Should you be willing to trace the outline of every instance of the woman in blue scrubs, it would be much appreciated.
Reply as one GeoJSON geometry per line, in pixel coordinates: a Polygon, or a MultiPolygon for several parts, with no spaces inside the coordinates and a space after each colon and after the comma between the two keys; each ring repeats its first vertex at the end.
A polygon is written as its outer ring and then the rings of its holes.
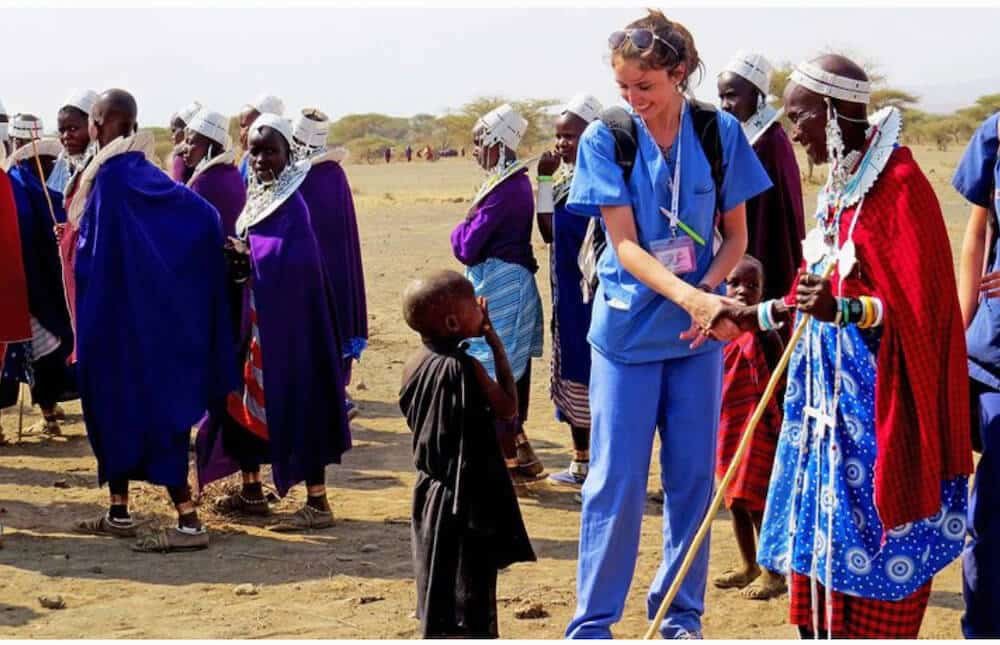
{"type": "MultiPolygon", "coordinates": [[[[772,185],[734,117],[720,111],[717,115],[725,171],[718,202],[711,169],[694,128],[685,96],[690,75],[701,65],[693,40],[684,26],[670,21],[660,12],[652,11],[609,38],[614,75],[622,96],[631,107],[639,138],[636,163],[627,182],[616,160],[613,134],[601,121],[591,124],[582,136],[568,208],[581,216],[600,217],[610,243],[599,261],[599,281],[588,340],[592,347],[590,402],[592,413],[591,466],[584,486],[577,582],[578,607],[566,633],[571,638],[606,638],[622,614],[637,557],[654,431],[658,430],[661,442],[661,481],[665,493],[663,558],[648,595],[649,617],[654,614],[711,500],[722,374],[721,342],[737,335],[735,327],[714,322],[724,300],[719,295],[723,281],[745,251],[747,241],[744,202],[772,185]],[[721,245],[712,250],[718,203],[721,245]]],[[[709,545],[706,541],[659,630],[667,638],[700,638],[709,545]]]]}
{"type": "Polygon", "coordinates": [[[959,296],[966,332],[971,391],[975,405],[972,419],[974,428],[978,426],[981,457],[978,463],[969,509],[969,538],[963,556],[963,593],[967,609],[962,618],[963,633],[968,638],[1000,638],[1000,616],[996,610],[1000,605],[1000,300],[1000,241],[997,216],[1000,205],[1000,114],[995,114],[984,121],[971,138],[953,179],[953,185],[972,205],[959,264],[959,296]]]}

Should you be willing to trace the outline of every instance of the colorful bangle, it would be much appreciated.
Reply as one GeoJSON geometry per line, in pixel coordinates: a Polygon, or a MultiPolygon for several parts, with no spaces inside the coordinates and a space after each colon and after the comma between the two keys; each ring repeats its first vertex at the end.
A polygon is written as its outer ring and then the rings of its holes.
{"type": "Polygon", "coordinates": [[[758,326],[761,331],[769,331],[768,323],[765,311],[767,308],[765,303],[761,303],[757,305],[757,318],[758,326]]]}
{"type": "Polygon", "coordinates": [[[775,317],[773,309],[775,300],[768,300],[758,305],[757,309],[758,325],[762,331],[770,331],[778,329],[784,326],[784,322],[778,323],[775,317]]]}
{"type": "Polygon", "coordinates": [[[876,313],[877,311],[876,319],[873,326],[877,327],[882,325],[884,320],[884,306],[881,300],[877,298],[873,298],[876,309],[876,313]]]}

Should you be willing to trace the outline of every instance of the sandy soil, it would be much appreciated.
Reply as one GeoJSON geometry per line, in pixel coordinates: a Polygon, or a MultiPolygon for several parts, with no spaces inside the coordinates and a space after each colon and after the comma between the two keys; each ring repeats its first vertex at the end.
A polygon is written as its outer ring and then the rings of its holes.
{"type": "MultiPolygon", "coordinates": [[[[412,470],[409,433],[395,403],[402,365],[418,343],[401,320],[398,295],[411,277],[437,267],[457,267],[448,244],[448,230],[464,213],[480,176],[469,161],[449,160],[440,162],[347,167],[358,201],[369,297],[371,346],[355,373],[352,392],[363,412],[353,425],[354,447],[341,466],[327,469],[338,522],[333,529],[296,536],[271,533],[255,522],[233,522],[202,511],[212,530],[212,547],[204,552],[163,556],[132,553],[128,541],[76,535],[69,529],[74,520],[102,513],[107,492],[97,488],[95,465],[76,404],[69,405],[64,438],[44,439],[32,432],[17,446],[0,448],[0,518],[5,534],[0,552],[0,638],[410,638],[416,635],[408,520],[412,470]],[[43,594],[61,594],[65,610],[42,609],[36,597],[43,594]],[[234,587],[247,583],[260,586],[256,595],[236,596],[234,587]]],[[[579,507],[570,491],[541,483],[520,500],[539,561],[513,567],[501,575],[498,594],[501,636],[524,638],[560,638],[573,610],[579,507]],[[549,616],[532,620],[515,619],[515,611],[527,602],[541,602],[549,616]]],[[[793,638],[794,630],[785,624],[787,598],[755,603],[710,587],[706,596],[705,635],[710,638],[793,638]]],[[[550,471],[564,467],[569,459],[569,430],[554,421],[548,395],[548,345],[545,358],[534,363],[529,436],[550,471]]],[[[626,612],[614,632],[620,637],[640,637],[645,627],[645,590],[659,561],[660,507],[648,504],[639,559],[626,612]]],[[[956,562],[937,577],[921,637],[960,638],[960,569],[956,562]]],[[[943,154],[921,149],[920,158],[933,180],[948,214],[952,242],[959,243],[966,208],[946,183],[960,151],[943,154]]],[[[164,490],[135,482],[131,491],[134,511],[166,525],[172,512],[164,490]]],[[[727,517],[721,513],[713,526],[710,575],[732,566],[737,556],[727,517]]],[[[535,250],[543,267],[537,276],[545,304],[549,302],[547,250],[538,238],[535,250]]],[[[300,487],[276,507],[283,512],[294,510],[305,498],[300,487]]],[[[16,434],[17,410],[4,411],[3,424],[8,439],[16,434]]],[[[807,213],[811,211],[816,186],[808,186],[807,213]]],[[[656,488],[655,463],[648,488],[656,488]]],[[[40,420],[29,412],[26,427],[40,420]]],[[[224,483],[205,493],[217,495],[224,483]]]]}

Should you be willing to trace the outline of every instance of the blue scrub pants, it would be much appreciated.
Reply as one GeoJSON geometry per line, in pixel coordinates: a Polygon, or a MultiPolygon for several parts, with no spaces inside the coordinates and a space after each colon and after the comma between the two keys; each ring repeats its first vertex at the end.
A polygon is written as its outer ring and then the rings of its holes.
{"type": "MultiPolygon", "coordinates": [[[[722,348],[694,356],[642,364],[621,364],[592,351],[590,398],[592,417],[590,468],[583,491],[577,582],[577,609],[565,635],[570,638],[611,638],[610,627],[621,618],[636,565],[654,432],[658,428],[661,442],[661,480],[665,495],[663,511],[663,558],[647,596],[648,617],[653,618],[711,501],[714,484],[715,447],[720,410],[722,375],[722,348]]],[[[706,584],[709,547],[707,538],[659,630],[664,637],[700,630],[706,584]]]]}
{"type": "Polygon", "coordinates": [[[980,430],[983,446],[983,451],[977,467],[969,508],[969,537],[963,553],[963,594],[967,609],[962,618],[962,628],[965,638],[1000,638],[1000,393],[972,381],[973,396],[978,398],[980,430]]]}

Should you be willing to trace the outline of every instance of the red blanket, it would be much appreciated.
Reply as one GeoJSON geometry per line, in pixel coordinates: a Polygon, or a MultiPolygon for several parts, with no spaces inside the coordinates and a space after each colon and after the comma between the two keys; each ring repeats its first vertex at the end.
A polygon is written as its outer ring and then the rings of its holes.
{"type": "MultiPolygon", "coordinates": [[[[0,171],[0,313],[0,343],[31,339],[31,333],[26,282],[24,271],[16,208],[9,179],[4,171],[0,171]]],[[[0,363],[3,358],[0,352],[0,363]]]]}

